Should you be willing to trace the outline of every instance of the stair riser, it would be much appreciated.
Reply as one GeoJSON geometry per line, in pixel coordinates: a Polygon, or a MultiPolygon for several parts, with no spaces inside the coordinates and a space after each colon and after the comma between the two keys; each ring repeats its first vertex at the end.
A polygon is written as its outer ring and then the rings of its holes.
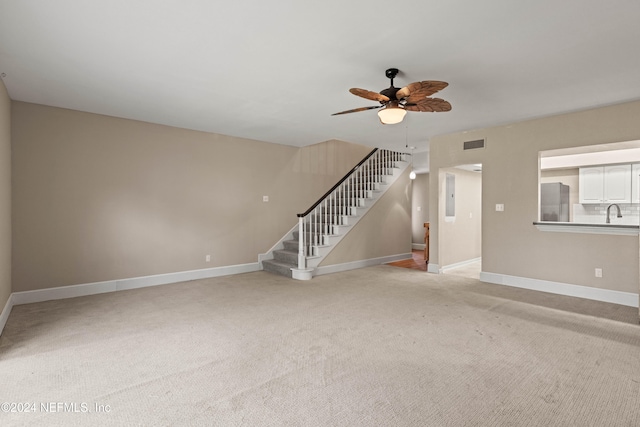
{"type": "MultiPolygon", "coordinates": [[[[267,261],[263,261],[263,269],[270,272],[281,275],[282,276],[291,278],[292,276],[292,272],[290,267],[286,267],[274,264],[271,263],[267,261]]],[[[291,266],[294,267],[296,266],[291,266]]]]}
{"type": "Polygon", "coordinates": [[[287,240],[289,241],[284,241],[283,243],[285,250],[290,251],[297,251],[298,249],[299,242],[296,240],[287,240]]]}
{"type": "Polygon", "coordinates": [[[298,256],[297,252],[283,251],[274,251],[274,259],[278,261],[289,263],[294,264],[292,265],[297,265],[298,260],[298,256]]]}

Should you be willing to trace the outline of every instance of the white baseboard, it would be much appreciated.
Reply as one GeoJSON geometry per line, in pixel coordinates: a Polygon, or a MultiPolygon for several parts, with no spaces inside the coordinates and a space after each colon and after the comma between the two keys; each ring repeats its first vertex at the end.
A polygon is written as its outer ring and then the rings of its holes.
{"type": "Polygon", "coordinates": [[[403,254],[400,254],[382,257],[339,264],[324,266],[320,266],[316,268],[314,275],[321,275],[352,270],[377,265],[384,264],[396,261],[408,259],[412,257],[412,253],[407,253],[403,254]]]}
{"type": "Polygon", "coordinates": [[[428,263],[427,268],[427,272],[431,273],[440,274],[441,272],[439,265],[434,263],[428,263]]]}
{"type": "Polygon", "coordinates": [[[15,292],[11,294],[0,316],[0,334],[1,334],[13,306],[32,303],[112,292],[167,284],[236,274],[259,271],[258,263],[236,265],[156,275],[108,281],[74,285],[29,291],[15,292]]]}
{"type": "Polygon", "coordinates": [[[259,271],[259,263],[249,263],[243,264],[219,267],[189,271],[134,278],[125,279],[116,281],[116,290],[118,291],[167,284],[216,277],[245,273],[259,271]]]}
{"type": "Polygon", "coordinates": [[[31,303],[111,292],[140,288],[201,279],[249,272],[258,271],[258,263],[245,264],[179,272],[140,277],[59,287],[13,293],[13,305],[27,304],[31,303]]]}
{"type": "Polygon", "coordinates": [[[424,250],[426,246],[426,244],[414,243],[412,243],[412,249],[415,250],[424,250]]]}
{"type": "Polygon", "coordinates": [[[471,259],[452,264],[447,265],[440,268],[440,273],[444,273],[450,270],[465,266],[482,260],[481,256],[477,258],[471,259]]]}
{"type": "Polygon", "coordinates": [[[8,299],[1,313],[0,314],[0,336],[5,326],[12,308],[14,304],[13,303],[13,294],[10,294],[8,299]]]}
{"type": "Polygon", "coordinates": [[[500,274],[494,273],[480,272],[480,281],[496,284],[510,286],[544,292],[600,301],[633,307],[639,307],[639,295],[634,293],[624,292],[563,283],[500,274]]]}
{"type": "Polygon", "coordinates": [[[52,300],[70,298],[112,292],[116,291],[116,281],[107,281],[105,282],[99,282],[84,284],[72,285],[59,287],[12,293],[13,301],[13,305],[18,305],[34,303],[52,300]]]}

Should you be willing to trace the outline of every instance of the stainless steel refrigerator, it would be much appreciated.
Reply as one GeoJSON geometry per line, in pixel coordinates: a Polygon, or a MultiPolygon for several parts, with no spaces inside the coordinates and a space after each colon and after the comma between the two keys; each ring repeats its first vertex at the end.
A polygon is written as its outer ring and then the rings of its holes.
{"type": "Polygon", "coordinates": [[[540,218],[541,221],[546,221],[569,222],[569,186],[558,182],[559,183],[545,183],[541,184],[541,198],[540,209],[541,207],[540,218]]]}

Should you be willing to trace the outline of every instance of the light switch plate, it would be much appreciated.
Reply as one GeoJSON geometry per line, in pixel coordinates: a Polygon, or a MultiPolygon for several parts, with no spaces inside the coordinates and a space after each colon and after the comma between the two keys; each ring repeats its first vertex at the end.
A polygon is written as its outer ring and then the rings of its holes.
{"type": "Polygon", "coordinates": [[[495,210],[499,212],[505,211],[504,210],[504,204],[496,204],[496,206],[495,210]]]}

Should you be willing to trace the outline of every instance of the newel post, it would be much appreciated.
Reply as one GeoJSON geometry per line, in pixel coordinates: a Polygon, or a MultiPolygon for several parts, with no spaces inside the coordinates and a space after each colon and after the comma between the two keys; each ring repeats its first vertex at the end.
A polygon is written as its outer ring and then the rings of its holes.
{"type": "Polygon", "coordinates": [[[298,244],[299,248],[298,253],[298,269],[303,270],[301,269],[306,269],[306,260],[304,248],[304,217],[299,217],[299,240],[298,244]]]}

